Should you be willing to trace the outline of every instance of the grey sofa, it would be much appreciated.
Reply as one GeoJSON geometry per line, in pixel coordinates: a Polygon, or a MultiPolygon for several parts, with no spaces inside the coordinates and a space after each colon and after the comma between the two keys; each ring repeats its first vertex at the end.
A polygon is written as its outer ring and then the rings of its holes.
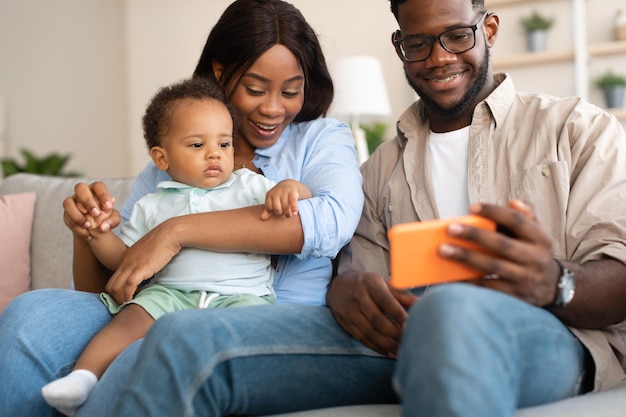
{"type": "MultiPolygon", "coordinates": [[[[31,191],[38,193],[33,223],[31,249],[31,289],[54,287],[71,288],[72,237],[62,220],[62,200],[73,193],[74,184],[79,181],[92,182],[93,179],[48,177],[28,174],[19,174],[3,179],[0,185],[0,195],[31,191]]],[[[603,392],[590,394],[543,406],[518,410],[516,417],[626,417],[626,381],[623,381],[614,388],[603,392]]],[[[400,417],[400,408],[396,405],[368,405],[360,406],[342,407],[284,414],[281,417],[400,417]]],[[[131,178],[104,179],[118,204],[126,199],[132,183],[131,178]]]]}

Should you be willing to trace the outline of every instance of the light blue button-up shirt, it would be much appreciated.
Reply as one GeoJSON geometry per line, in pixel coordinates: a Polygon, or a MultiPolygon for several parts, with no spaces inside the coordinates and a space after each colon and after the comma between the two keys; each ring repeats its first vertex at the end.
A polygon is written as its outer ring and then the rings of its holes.
{"type": "MultiPolygon", "coordinates": [[[[363,206],[362,181],[351,132],[347,124],[328,118],[323,118],[308,122],[293,123],[287,127],[277,142],[269,148],[256,149],[254,163],[266,177],[276,182],[286,179],[295,179],[306,185],[311,191],[313,198],[298,201],[298,210],[304,233],[304,243],[301,253],[293,255],[283,255],[279,257],[274,281],[277,302],[321,305],[325,304],[326,287],[332,274],[331,260],[350,239],[355,231],[363,206]]],[[[143,195],[157,191],[157,183],[171,179],[168,174],[157,169],[153,163],[149,163],[136,180],[128,199],[120,211],[124,222],[129,218],[134,203],[143,195]]]]}

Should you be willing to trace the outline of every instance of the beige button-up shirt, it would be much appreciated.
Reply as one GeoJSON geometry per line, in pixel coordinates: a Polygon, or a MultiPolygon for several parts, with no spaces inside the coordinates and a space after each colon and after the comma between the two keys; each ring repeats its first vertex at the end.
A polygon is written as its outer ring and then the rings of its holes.
{"type": "MultiPolygon", "coordinates": [[[[506,205],[511,198],[532,202],[540,223],[553,237],[555,257],[582,263],[607,257],[626,263],[626,137],[622,125],[612,116],[598,108],[575,97],[562,99],[541,94],[517,93],[509,76],[498,73],[496,89],[475,108],[470,133],[468,172],[468,189],[471,202],[485,202],[506,205]]],[[[422,103],[418,100],[398,120],[396,138],[383,144],[362,167],[365,205],[355,236],[342,253],[338,271],[357,270],[377,273],[384,277],[389,277],[389,243],[386,233],[394,224],[439,218],[433,192],[428,149],[429,123],[425,116],[422,103]]],[[[591,352],[596,367],[595,390],[607,388],[624,379],[624,357],[626,353],[626,321],[602,330],[571,330],[591,352]]]]}

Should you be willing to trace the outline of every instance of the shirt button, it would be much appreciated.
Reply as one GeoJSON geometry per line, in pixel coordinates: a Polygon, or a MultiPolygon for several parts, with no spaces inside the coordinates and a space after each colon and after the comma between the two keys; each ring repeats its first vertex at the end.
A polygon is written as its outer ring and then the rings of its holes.
{"type": "Polygon", "coordinates": [[[542,174],[544,177],[548,177],[550,176],[550,172],[549,167],[548,169],[547,167],[542,169],[542,174]]]}

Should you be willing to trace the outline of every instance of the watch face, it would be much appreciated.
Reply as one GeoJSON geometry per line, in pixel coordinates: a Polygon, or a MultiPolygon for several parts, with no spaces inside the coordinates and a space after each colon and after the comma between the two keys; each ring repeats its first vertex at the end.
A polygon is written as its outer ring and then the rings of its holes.
{"type": "Polygon", "coordinates": [[[564,279],[562,293],[562,299],[563,305],[567,304],[573,299],[575,292],[575,286],[574,277],[571,272],[567,271],[564,276],[564,279]]]}
{"type": "Polygon", "coordinates": [[[548,308],[552,308],[557,307],[557,308],[564,307],[571,302],[574,297],[575,291],[575,280],[574,273],[565,267],[559,260],[555,258],[556,263],[557,263],[561,270],[561,275],[558,281],[558,286],[557,295],[556,299],[553,304],[549,305],[548,308]]]}

